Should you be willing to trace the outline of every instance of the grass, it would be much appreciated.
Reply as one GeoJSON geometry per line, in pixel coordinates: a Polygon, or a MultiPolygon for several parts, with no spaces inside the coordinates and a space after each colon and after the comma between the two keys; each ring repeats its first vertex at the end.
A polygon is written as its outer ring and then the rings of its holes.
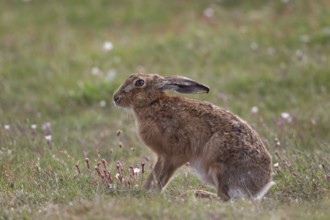
{"type": "Polygon", "coordinates": [[[92,219],[160,219],[327,219],[330,214],[330,131],[329,102],[330,80],[330,23],[328,16],[330,5],[327,0],[255,1],[160,1],[70,1],[63,3],[56,1],[15,1],[3,0],[0,5],[0,219],[92,219]],[[136,137],[133,117],[112,107],[111,95],[130,73],[137,71],[156,72],[166,75],[183,75],[197,80],[211,87],[210,94],[189,97],[210,101],[239,115],[247,121],[260,133],[273,157],[275,185],[262,202],[244,201],[221,203],[213,201],[197,200],[191,196],[181,196],[191,189],[209,189],[183,167],[161,195],[145,192],[140,188],[154,161],[152,154],[136,137]],[[104,158],[113,179],[112,185],[100,177],[93,167],[104,158]],[[141,169],[141,162],[145,162],[145,174],[132,175],[130,166],[141,169]],[[122,181],[114,177],[118,173],[117,160],[122,163],[122,181]],[[106,41],[113,43],[113,50],[105,51],[103,47],[106,41]],[[85,157],[89,158],[91,172],[87,171],[85,157]],[[252,107],[257,107],[258,113],[251,112],[252,107]],[[76,164],[81,169],[81,175],[77,173],[76,164]],[[53,139],[47,141],[45,135],[53,139]]]}

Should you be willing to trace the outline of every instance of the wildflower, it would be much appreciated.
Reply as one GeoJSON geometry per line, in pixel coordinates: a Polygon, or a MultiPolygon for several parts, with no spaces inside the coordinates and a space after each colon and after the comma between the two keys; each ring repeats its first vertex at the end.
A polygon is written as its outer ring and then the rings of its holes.
{"type": "Polygon", "coordinates": [[[133,172],[135,176],[136,175],[141,172],[141,169],[139,168],[133,168],[133,172]]]}
{"type": "Polygon", "coordinates": [[[120,173],[122,169],[122,165],[120,161],[117,161],[116,163],[116,167],[119,173],[120,173]]]}
{"type": "Polygon", "coordinates": [[[281,144],[278,138],[275,138],[275,147],[280,147],[281,144]]]}
{"type": "Polygon", "coordinates": [[[93,75],[97,75],[101,73],[101,70],[97,67],[93,67],[91,70],[91,72],[93,75]]]}
{"type": "Polygon", "coordinates": [[[50,142],[52,140],[52,136],[51,135],[47,135],[46,134],[45,139],[50,142]]]}
{"type": "Polygon", "coordinates": [[[96,165],[94,168],[94,169],[97,173],[100,178],[104,179],[104,176],[100,171],[99,167],[96,165]]]}
{"type": "Polygon", "coordinates": [[[281,115],[281,117],[285,120],[290,123],[292,122],[292,117],[289,113],[285,112],[282,112],[281,115]]]}
{"type": "Polygon", "coordinates": [[[105,170],[107,170],[107,161],[104,159],[102,159],[102,163],[105,170]]]}
{"type": "Polygon", "coordinates": [[[112,50],[114,46],[113,47],[113,43],[109,41],[105,41],[103,45],[103,49],[104,51],[108,51],[112,50]]]}
{"type": "Polygon", "coordinates": [[[102,170],[105,177],[108,177],[108,173],[106,169],[104,169],[102,170]]]}
{"type": "Polygon", "coordinates": [[[46,135],[45,138],[48,145],[51,145],[52,137],[51,135],[46,135]]]}
{"type": "Polygon", "coordinates": [[[31,129],[36,130],[37,129],[37,125],[36,124],[32,124],[31,127],[31,129]]]}
{"type": "Polygon", "coordinates": [[[76,168],[79,176],[80,174],[81,176],[81,172],[78,164],[76,164],[76,168]]]}
{"type": "Polygon", "coordinates": [[[117,74],[116,70],[112,69],[108,71],[107,74],[107,79],[109,82],[113,81],[114,77],[115,78],[117,74]]]}
{"type": "Polygon", "coordinates": [[[285,160],[283,160],[283,163],[288,167],[292,166],[291,165],[289,161],[285,160]]]}
{"type": "Polygon", "coordinates": [[[203,13],[205,17],[210,18],[212,18],[214,15],[214,10],[211,8],[206,8],[203,13]]]}
{"type": "Polygon", "coordinates": [[[100,107],[104,108],[104,106],[105,108],[107,104],[105,100],[101,100],[103,101],[100,101],[100,107]]]}
{"type": "Polygon", "coordinates": [[[115,178],[121,182],[122,182],[122,177],[118,172],[115,176],[115,178]]]}
{"type": "Polygon", "coordinates": [[[276,163],[272,165],[277,168],[278,166],[279,168],[279,163],[276,163]]]}
{"type": "Polygon", "coordinates": [[[87,167],[87,169],[90,173],[90,171],[89,158],[88,159],[86,156],[85,161],[87,167]]]}
{"type": "Polygon", "coordinates": [[[255,114],[258,113],[259,109],[257,106],[253,106],[251,109],[251,113],[255,114]]]}
{"type": "Polygon", "coordinates": [[[10,125],[6,124],[5,126],[4,124],[4,127],[6,131],[10,131],[10,125]]]}
{"type": "Polygon", "coordinates": [[[51,133],[51,125],[48,121],[46,124],[45,122],[42,126],[42,130],[43,128],[44,135],[50,135],[51,133]]]}

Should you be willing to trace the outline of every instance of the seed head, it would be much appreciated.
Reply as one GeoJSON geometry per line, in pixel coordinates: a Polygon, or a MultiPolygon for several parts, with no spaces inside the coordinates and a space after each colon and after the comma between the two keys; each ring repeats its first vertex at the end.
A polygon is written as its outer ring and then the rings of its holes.
{"type": "Polygon", "coordinates": [[[76,168],[79,176],[80,174],[81,176],[81,172],[78,164],[76,164],[76,168]]]}
{"type": "Polygon", "coordinates": [[[107,170],[107,161],[104,159],[102,159],[102,163],[105,170],[107,170]]]}
{"type": "Polygon", "coordinates": [[[88,159],[86,156],[85,161],[87,167],[87,170],[90,171],[89,158],[88,159]]]}

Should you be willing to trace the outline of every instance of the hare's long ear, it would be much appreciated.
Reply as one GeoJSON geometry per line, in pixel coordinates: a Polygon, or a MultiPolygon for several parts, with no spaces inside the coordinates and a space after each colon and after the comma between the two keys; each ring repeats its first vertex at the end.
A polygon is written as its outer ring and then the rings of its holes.
{"type": "Polygon", "coordinates": [[[209,88],[188,78],[177,76],[171,76],[169,77],[164,77],[160,83],[158,85],[158,89],[163,90],[173,90],[180,93],[207,93],[209,92],[209,88]]]}

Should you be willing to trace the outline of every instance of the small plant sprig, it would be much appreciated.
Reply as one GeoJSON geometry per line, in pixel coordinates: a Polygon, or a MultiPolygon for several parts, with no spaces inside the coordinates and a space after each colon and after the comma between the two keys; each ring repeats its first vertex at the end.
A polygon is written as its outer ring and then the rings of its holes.
{"type": "Polygon", "coordinates": [[[96,161],[96,165],[94,167],[94,172],[92,172],[89,158],[86,157],[84,160],[87,171],[88,172],[84,174],[77,163],[76,166],[77,176],[81,176],[86,175],[92,177],[92,183],[94,186],[98,186],[102,185],[109,189],[115,190],[113,189],[127,190],[136,189],[140,187],[143,181],[143,175],[145,171],[145,165],[144,161],[139,164],[132,165],[128,166],[128,168],[124,165],[123,161],[117,161],[113,164],[109,164],[106,159],[100,159],[96,161]]]}

